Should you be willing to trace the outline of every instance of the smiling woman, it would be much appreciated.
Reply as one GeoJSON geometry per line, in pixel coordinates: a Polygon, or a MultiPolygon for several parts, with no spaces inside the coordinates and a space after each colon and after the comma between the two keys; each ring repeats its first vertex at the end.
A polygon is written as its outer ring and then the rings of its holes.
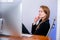
{"type": "Polygon", "coordinates": [[[40,5],[39,12],[38,18],[37,16],[34,20],[34,23],[32,25],[32,34],[41,35],[42,35],[46,36],[50,28],[49,18],[50,14],[50,11],[48,7],[43,5],[41,7],[40,5]],[[38,20],[38,24],[36,24],[37,22],[38,20]]]}
{"type": "Polygon", "coordinates": [[[23,6],[22,6],[23,8],[22,8],[22,22],[24,25],[22,25],[22,27],[23,28],[22,31],[23,33],[26,33],[26,34],[33,34],[33,35],[44,35],[45,37],[46,35],[52,38],[52,40],[56,40],[56,28],[57,26],[56,26],[57,24],[55,24],[56,22],[55,20],[53,25],[53,21],[55,19],[55,16],[57,18],[57,0],[44,0],[44,1],[43,0],[23,0],[23,6]],[[39,22],[41,19],[42,23],[40,22],[42,24],[39,24],[39,27],[38,26],[36,26],[36,29],[34,25],[36,24],[36,25],[38,25],[39,22]],[[39,29],[41,29],[40,31],[39,29]],[[39,13],[41,13],[39,14],[39,13]],[[42,20],[44,20],[42,21],[42,20]],[[43,21],[45,21],[43,22],[43,21]],[[53,28],[53,27],[55,27],[53,28]],[[35,30],[33,31],[33,30],[35,30]],[[43,5],[43,6],[42,5],[43,5]],[[41,7],[40,6],[41,6],[41,7]],[[45,6],[46,6],[46,7],[45,6]],[[47,16],[46,16],[47,15],[47,16]],[[33,23],[33,24],[32,24],[33,23]],[[55,25],[55,26],[54,26],[55,25]],[[34,27],[33,26],[34,26],[34,27]],[[25,29],[25,30],[24,29],[25,29]],[[48,34],[47,34],[48,33],[48,34]]]}

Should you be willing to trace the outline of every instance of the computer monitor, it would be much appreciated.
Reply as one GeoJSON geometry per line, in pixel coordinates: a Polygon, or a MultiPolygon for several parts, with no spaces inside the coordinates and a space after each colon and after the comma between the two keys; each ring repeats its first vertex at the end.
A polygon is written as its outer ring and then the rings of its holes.
{"type": "Polygon", "coordinates": [[[21,18],[20,20],[21,15],[19,14],[21,14],[20,10],[21,12],[20,8],[21,4],[21,0],[15,0],[12,2],[1,2],[0,5],[1,6],[0,9],[1,7],[0,11],[3,15],[2,14],[3,22],[3,34],[10,34],[8,33],[10,30],[12,31],[15,30],[17,30],[18,33],[21,34],[21,28],[22,30],[21,25],[21,18]],[[7,29],[7,33],[6,31],[7,29]],[[9,28],[9,31],[8,30],[9,28]],[[14,30],[12,30],[11,29],[12,29],[14,30]]]}

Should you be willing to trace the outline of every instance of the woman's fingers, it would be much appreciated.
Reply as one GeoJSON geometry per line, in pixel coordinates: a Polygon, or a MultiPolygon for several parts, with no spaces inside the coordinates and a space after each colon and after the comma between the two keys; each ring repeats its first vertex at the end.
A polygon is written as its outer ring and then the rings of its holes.
{"type": "Polygon", "coordinates": [[[39,16],[36,16],[34,20],[35,24],[39,19],[39,16]]]}

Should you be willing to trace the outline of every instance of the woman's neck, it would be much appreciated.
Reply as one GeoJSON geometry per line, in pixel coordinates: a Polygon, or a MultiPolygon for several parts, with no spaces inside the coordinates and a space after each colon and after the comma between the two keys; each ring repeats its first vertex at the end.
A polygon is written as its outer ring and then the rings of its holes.
{"type": "Polygon", "coordinates": [[[46,17],[44,17],[43,19],[42,17],[42,22],[46,21],[46,17]]]}

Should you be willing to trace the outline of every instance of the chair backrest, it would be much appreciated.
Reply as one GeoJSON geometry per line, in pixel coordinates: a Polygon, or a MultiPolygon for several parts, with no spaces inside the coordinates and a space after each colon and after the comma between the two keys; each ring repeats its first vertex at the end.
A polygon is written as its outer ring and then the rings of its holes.
{"type": "Polygon", "coordinates": [[[55,24],[54,23],[56,19],[57,18],[53,18],[52,22],[50,24],[50,28],[47,35],[48,36],[52,29],[54,29],[55,24]]]}

